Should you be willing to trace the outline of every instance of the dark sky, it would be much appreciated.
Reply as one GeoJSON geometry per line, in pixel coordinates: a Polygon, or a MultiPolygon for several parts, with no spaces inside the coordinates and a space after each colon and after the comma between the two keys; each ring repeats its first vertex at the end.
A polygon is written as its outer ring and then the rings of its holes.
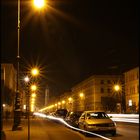
{"type": "MultiPolygon", "coordinates": [[[[138,4],[134,1],[116,0],[118,1],[110,0],[50,0],[48,8],[42,12],[33,11],[33,10],[29,5],[30,0],[21,0],[21,24],[20,57],[21,55],[20,66],[22,71],[32,65],[37,65],[41,68],[43,76],[41,81],[43,86],[44,87],[48,85],[53,95],[56,95],[70,89],[72,86],[94,74],[114,74],[123,72],[132,68],[138,65],[138,55],[139,57],[138,48],[138,4]]],[[[17,0],[1,0],[1,50],[2,62],[11,62],[16,64],[17,42],[17,0]]]]}

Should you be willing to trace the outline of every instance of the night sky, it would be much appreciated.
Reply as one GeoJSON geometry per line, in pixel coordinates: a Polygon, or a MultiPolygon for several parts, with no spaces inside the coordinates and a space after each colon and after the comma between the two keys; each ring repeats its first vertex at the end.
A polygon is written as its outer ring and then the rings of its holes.
{"type": "MultiPolygon", "coordinates": [[[[24,71],[29,67],[33,65],[37,65],[41,68],[42,76],[41,84],[43,89],[47,86],[50,88],[51,96],[61,94],[65,91],[69,90],[72,86],[94,74],[118,74],[135,67],[138,66],[138,55],[139,57],[138,48],[138,5],[136,1],[118,0],[117,1],[111,0],[49,0],[49,6],[45,10],[40,12],[33,10],[30,6],[30,0],[21,0],[21,27],[20,34],[21,32],[20,49],[20,69],[24,71]]],[[[16,64],[17,42],[17,0],[2,0],[1,3],[1,57],[2,62],[10,62],[16,64]]]]}

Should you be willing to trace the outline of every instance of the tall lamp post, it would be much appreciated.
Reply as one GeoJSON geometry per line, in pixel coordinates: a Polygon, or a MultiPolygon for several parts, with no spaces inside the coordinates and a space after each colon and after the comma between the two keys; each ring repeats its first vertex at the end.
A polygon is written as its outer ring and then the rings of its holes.
{"type": "Polygon", "coordinates": [[[17,53],[17,78],[16,93],[15,103],[14,110],[14,122],[12,130],[14,131],[17,130],[22,130],[21,121],[21,99],[20,95],[21,97],[19,90],[19,62],[20,56],[19,52],[20,42],[20,0],[18,0],[18,38],[17,53]]]}
{"type": "MultiPolygon", "coordinates": [[[[18,31],[18,36],[17,41],[18,39],[17,46],[17,78],[16,93],[15,101],[14,110],[14,123],[12,129],[13,131],[18,130],[22,130],[21,121],[21,96],[20,98],[21,94],[19,90],[19,67],[20,53],[19,54],[20,50],[19,52],[20,48],[20,0],[18,0],[18,27],[17,25],[18,31]]],[[[34,0],[34,6],[39,9],[43,8],[45,5],[45,0],[34,0]]]]}
{"type": "MultiPolygon", "coordinates": [[[[30,86],[29,81],[31,83],[33,80],[34,79],[30,77],[30,79],[27,75],[24,79],[24,81],[25,81],[27,85],[26,84],[27,88],[27,96],[26,94],[27,100],[27,105],[26,112],[27,110],[26,114],[27,112],[28,126],[28,140],[30,140],[30,93],[29,84],[30,86]]],[[[37,68],[33,68],[32,70],[31,68],[31,76],[35,77],[39,75],[39,70],[37,68]]],[[[32,92],[36,91],[37,87],[34,83],[33,85],[31,85],[30,89],[31,87],[31,91],[34,91],[32,92]]]]}

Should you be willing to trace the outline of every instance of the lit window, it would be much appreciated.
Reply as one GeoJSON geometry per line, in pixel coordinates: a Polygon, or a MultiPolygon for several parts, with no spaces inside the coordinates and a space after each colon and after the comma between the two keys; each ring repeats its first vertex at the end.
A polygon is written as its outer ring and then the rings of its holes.
{"type": "Polygon", "coordinates": [[[129,106],[132,106],[132,100],[129,100],[128,103],[129,106]]]}

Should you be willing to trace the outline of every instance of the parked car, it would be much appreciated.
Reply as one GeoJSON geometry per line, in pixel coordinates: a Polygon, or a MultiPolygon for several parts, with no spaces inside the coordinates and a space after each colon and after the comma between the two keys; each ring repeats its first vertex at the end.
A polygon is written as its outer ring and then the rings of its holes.
{"type": "Polygon", "coordinates": [[[57,111],[56,109],[55,116],[58,117],[63,118],[63,120],[66,116],[68,112],[67,109],[58,109],[57,111]]]}
{"type": "Polygon", "coordinates": [[[67,117],[65,119],[66,122],[70,125],[74,127],[78,127],[78,121],[80,117],[83,112],[84,111],[78,111],[76,112],[72,112],[68,113],[67,117]]]}
{"type": "Polygon", "coordinates": [[[113,122],[105,112],[97,111],[84,111],[80,118],[79,117],[78,126],[79,128],[87,131],[94,132],[98,132],[96,133],[100,132],[111,133],[113,136],[116,135],[116,126],[115,122],[113,122]]]}

